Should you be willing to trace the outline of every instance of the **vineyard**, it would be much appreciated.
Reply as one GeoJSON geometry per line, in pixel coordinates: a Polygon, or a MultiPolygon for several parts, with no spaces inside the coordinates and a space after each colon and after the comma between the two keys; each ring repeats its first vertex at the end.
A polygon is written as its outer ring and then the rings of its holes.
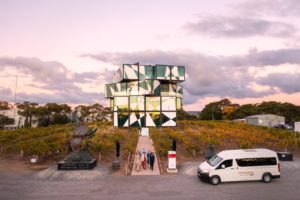
{"type": "Polygon", "coordinates": [[[225,121],[179,121],[177,127],[171,128],[151,129],[151,133],[157,153],[162,157],[166,157],[167,151],[171,149],[173,140],[175,139],[177,144],[177,153],[185,157],[186,160],[203,157],[209,144],[213,144],[218,152],[219,151],[227,149],[244,148],[269,148],[277,151],[288,150],[293,152],[299,150],[300,144],[300,135],[290,131],[264,127],[259,127],[251,125],[225,121]]]}
{"type": "MultiPolygon", "coordinates": [[[[70,153],[69,142],[72,136],[74,126],[70,124],[66,125],[60,125],[38,128],[25,128],[14,131],[0,131],[0,153],[3,155],[15,155],[19,154],[26,158],[36,155],[39,157],[40,161],[45,161],[50,159],[55,160],[60,160],[70,153]]],[[[138,134],[137,129],[130,129],[132,130],[114,128],[110,123],[104,122],[100,123],[90,123],[89,128],[98,128],[95,136],[86,140],[85,143],[88,143],[92,147],[90,150],[98,159],[100,154],[102,159],[109,159],[113,160],[115,155],[115,142],[118,141],[121,143],[121,157],[127,158],[129,152],[134,152],[137,144],[138,134]]]]}
{"type": "MultiPolygon", "coordinates": [[[[225,121],[179,121],[177,127],[167,128],[150,128],[151,137],[152,137],[157,154],[162,157],[166,157],[167,151],[171,149],[174,138],[177,143],[177,153],[188,160],[202,157],[209,144],[213,144],[218,152],[223,149],[246,148],[269,148],[277,151],[281,151],[286,149],[293,152],[299,151],[300,143],[300,134],[289,131],[271,128],[261,127],[225,121]]],[[[25,158],[29,158],[33,155],[38,155],[41,160],[60,160],[70,153],[69,141],[72,136],[74,126],[71,124],[66,125],[60,125],[38,128],[25,128],[14,131],[0,131],[0,151],[2,155],[21,155],[25,158]]],[[[86,141],[92,148],[91,150],[95,158],[101,158],[110,162],[115,158],[115,141],[121,142],[121,158],[126,160],[129,152],[134,152],[137,144],[138,136],[138,132],[136,128],[114,128],[110,122],[89,123],[89,128],[98,128],[96,135],[86,141]]]]}

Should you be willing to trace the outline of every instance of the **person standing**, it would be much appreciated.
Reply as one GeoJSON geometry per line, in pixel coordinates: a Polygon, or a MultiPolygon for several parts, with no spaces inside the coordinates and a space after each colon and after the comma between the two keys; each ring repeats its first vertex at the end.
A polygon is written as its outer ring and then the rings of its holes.
{"type": "Polygon", "coordinates": [[[136,172],[140,171],[141,166],[141,162],[140,158],[141,160],[140,156],[141,158],[139,151],[137,151],[135,155],[134,162],[135,160],[134,167],[135,171],[138,171],[136,172]]]}
{"type": "Polygon", "coordinates": [[[140,157],[140,161],[143,168],[144,168],[144,166],[145,154],[146,153],[142,152],[140,157]]]}
{"type": "Polygon", "coordinates": [[[150,168],[153,172],[154,160],[155,162],[155,156],[153,152],[151,152],[150,157],[150,168]]]}
{"type": "Polygon", "coordinates": [[[147,156],[147,164],[150,169],[150,157],[151,153],[148,149],[147,156]]]}
{"type": "Polygon", "coordinates": [[[146,171],[147,163],[147,159],[146,152],[142,153],[144,154],[144,159],[142,163],[144,171],[145,169],[146,171]]]}

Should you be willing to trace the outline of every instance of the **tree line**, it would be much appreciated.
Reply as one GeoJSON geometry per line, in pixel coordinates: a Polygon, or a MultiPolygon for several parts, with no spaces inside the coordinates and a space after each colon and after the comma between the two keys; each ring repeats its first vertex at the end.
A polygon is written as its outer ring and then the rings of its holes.
{"type": "MultiPolygon", "coordinates": [[[[110,109],[103,106],[98,103],[91,105],[80,105],[72,109],[68,104],[47,103],[44,105],[39,105],[38,103],[30,102],[16,103],[16,108],[18,108],[18,114],[25,118],[25,122],[24,127],[31,127],[33,120],[35,120],[39,127],[46,127],[50,125],[61,124],[66,124],[71,122],[80,121],[85,121],[89,122],[94,121],[107,121],[107,115],[110,111],[110,109]]],[[[14,124],[14,119],[8,117],[0,114],[0,128],[6,125],[10,124],[14,124]]],[[[0,110],[9,110],[14,107],[8,103],[4,101],[0,101],[0,110]]]]}
{"type": "Polygon", "coordinates": [[[255,104],[243,104],[245,105],[233,104],[229,99],[223,99],[220,101],[214,102],[207,104],[204,108],[199,114],[199,118],[202,120],[229,120],[240,119],[244,118],[248,116],[259,114],[273,114],[285,117],[286,123],[292,124],[296,121],[300,121],[300,106],[295,105],[291,103],[284,103],[273,101],[264,102],[255,104]]]}

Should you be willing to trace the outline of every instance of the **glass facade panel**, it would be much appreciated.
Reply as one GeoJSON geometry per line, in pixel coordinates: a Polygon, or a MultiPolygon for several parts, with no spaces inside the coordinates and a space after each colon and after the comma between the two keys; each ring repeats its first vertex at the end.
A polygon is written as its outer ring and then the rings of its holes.
{"type": "Polygon", "coordinates": [[[130,110],[135,111],[144,111],[145,109],[145,105],[144,98],[146,97],[142,96],[130,96],[130,110]]]}
{"type": "Polygon", "coordinates": [[[170,80],[170,68],[168,66],[162,65],[158,65],[156,68],[156,78],[159,79],[166,80],[170,80]]]}
{"type": "Polygon", "coordinates": [[[146,123],[146,119],[145,114],[144,112],[131,112],[130,115],[130,127],[144,127],[146,123]]]}
{"type": "Polygon", "coordinates": [[[176,97],[162,97],[162,111],[175,111],[176,109],[176,97]]]}
{"type": "Polygon", "coordinates": [[[149,111],[160,111],[160,97],[155,97],[157,96],[151,97],[153,96],[147,96],[146,99],[146,110],[149,111]]]}
{"type": "Polygon", "coordinates": [[[180,98],[176,98],[176,109],[178,110],[182,109],[182,99],[180,98]]]}
{"type": "Polygon", "coordinates": [[[145,78],[148,79],[155,79],[156,78],[155,75],[155,71],[153,67],[151,66],[145,66],[145,78]]]}
{"type": "Polygon", "coordinates": [[[128,106],[129,102],[128,103],[128,98],[127,96],[125,97],[114,97],[114,111],[124,111],[128,110],[128,106]]]}
{"type": "Polygon", "coordinates": [[[129,125],[129,113],[127,112],[118,112],[118,118],[117,116],[118,120],[118,126],[121,127],[128,127],[129,125]]]}
{"type": "Polygon", "coordinates": [[[160,112],[146,112],[146,126],[149,127],[159,127],[161,124],[160,116],[160,112]]]}

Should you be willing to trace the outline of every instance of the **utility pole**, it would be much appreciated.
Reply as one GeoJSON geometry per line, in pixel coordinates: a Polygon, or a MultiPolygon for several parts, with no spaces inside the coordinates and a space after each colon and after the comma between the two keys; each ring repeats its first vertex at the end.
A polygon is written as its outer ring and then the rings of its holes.
{"type": "Polygon", "coordinates": [[[14,108],[14,116],[15,118],[16,110],[16,100],[17,90],[17,86],[18,76],[16,75],[15,89],[14,100],[14,105],[15,103],[14,108]]]}

